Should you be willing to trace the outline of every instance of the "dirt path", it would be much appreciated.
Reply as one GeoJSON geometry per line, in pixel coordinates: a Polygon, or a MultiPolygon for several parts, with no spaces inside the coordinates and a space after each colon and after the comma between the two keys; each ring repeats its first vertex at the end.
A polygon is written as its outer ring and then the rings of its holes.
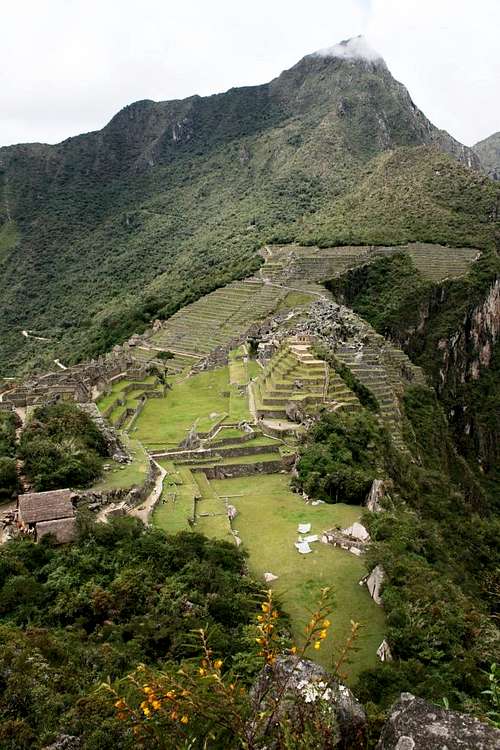
{"type": "Polygon", "coordinates": [[[155,484],[149,496],[136,508],[130,509],[129,514],[142,520],[145,525],[149,525],[152,511],[160,497],[163,489],[163,482],[167,473],[165,469],[158,464],[154,459],[151,459],[160,472],[155,482],[155,484]]]}
{"type": "Polygon", "coordinates": [[[51,340],[51,339],[35,335],[29,331],[24,329],[20,333],[26,338],[30,338],[41,341],[45,341],[47,342],[51,340]]]}

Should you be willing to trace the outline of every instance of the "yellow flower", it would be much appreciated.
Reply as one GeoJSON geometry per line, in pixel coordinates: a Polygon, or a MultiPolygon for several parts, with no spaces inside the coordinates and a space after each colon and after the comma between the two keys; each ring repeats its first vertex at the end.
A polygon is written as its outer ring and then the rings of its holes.
{"type": "Polygon", "coordinates": [[[166,697],[170,699],[176,698],[175,697],[175,691],[171,690],[170,690],[166,693],[166,697]]]}
{"type": "Polygon", "coordinates": [[[152,703],[152,705],[155,710],[159,710],[161,706],[161,702],[157,700],[154,700],[152,703]]]}
{"type": "Polygon", "coordinates": [[[217,669],[220,669],[222,666],[223,662],[221,659],[217,659],[214,663],[214,667],[217,669]]]}
{"type": "Polygon", "coordinates": [[[180,723],[187,724],[189,720],[189,719],[187,715],[183,715],[180,720],[182,722],[180,723]]]}
{"type": "Polygon", "coordinates": [[[261,608],[264,613],[268,613],[270,611],[270,607],[269,603],[265,602],[263,604],[262,602],[261,608]]]}
{"type": "Polygon", "coordinates": [[[153,692],[152,688],[148,686],[144,686],[143,691],[145,694],[149,694],[153,692]]]}
{"type": "Polygon", "coordinates": [[[145,707],[144,709],[143,707],[143,712],[146,717],[149,717],[151,712],[150,711],[149,707],[145,707]]]}
{"type": "Polygon", "coordinates": [[[120,699],[113,705],[117,708],[120,709],[124,708],[126,704],[125,703],[123,700],[124,699],[120,699]]]}
{"type": "Polygon", "coordinates": [[[324,628],[328,628],[331,624],[330,620],[326,619],[324,619],[322,624],[324,628]]]}
{"type": "Polygon", "coordinates": [[[259,622],[263,622],[264,618],[262,615],[258,615],[257,617],[257,621],[259,622]]]}
{"type": "Polygon", "coordinates": [[[327,636],[327,631],[326,629],[322,629],[319,635],[320,640],[321,639],[325,639],[327,636]]]}
{"type": "Polygon", "coordinates": [[[206,670],[204,668],[200,667],[199,670],[198,669],[200,675],[203,676],[206,674],[206,670]]]}
{"type": "Polygon", "coordinates": [[[314,648],[315,650],[319,650],[321,646],[321,645],[320,641],[316,641],[314,644],[314,648]]]}
{"type": "Polygon", "coordinates": [[[296,654],[297,652],[297,648],[295,645],[291,647],[290,651],[292,654],[296,654]]]}

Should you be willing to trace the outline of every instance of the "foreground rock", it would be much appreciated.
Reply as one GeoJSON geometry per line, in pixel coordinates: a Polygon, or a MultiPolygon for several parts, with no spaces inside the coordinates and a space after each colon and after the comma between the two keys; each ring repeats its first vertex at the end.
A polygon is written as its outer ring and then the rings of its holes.
{"type": "Polygon", "coordinates": [[[275,746],[278,729],[286,723],[294,727],[295,731],[300,731],[310,719],[321,717],[321,735],[318,735],[317,750],[333,748],[340,750],[360,750],[366,746],[366,717],[364,709],[347,687],[339,683],[322,667],[306,659],[291,656],[278,658],[273,668],[265,667],[258,678],[252,692],[256,713],[266,712],[255,733],[262,738],[266,737],[265,746],[270,750],[275,746]],[[277,697],[283,693],[283,697],[279,700],[279,707],[271,717],[277,697]]]}
{"type": "Polygon", "coordinates": [[[403,693],[398,702],[393,705],[376,750],[498,750],[500,746],[500,731],[466,714],[439,708],[408,693],[403,693]]]}

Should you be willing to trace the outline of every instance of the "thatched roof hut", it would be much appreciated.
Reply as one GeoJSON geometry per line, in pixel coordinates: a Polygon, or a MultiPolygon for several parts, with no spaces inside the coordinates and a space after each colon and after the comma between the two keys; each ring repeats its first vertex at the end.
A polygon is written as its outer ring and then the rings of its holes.
{"type": "Polygon", "coordinates": [[[18,525],[24,532],[33,533],[37,541],[47,534],[53,534],[59,543],[66,543],[74,539],[76,532],[76,522],[74,505],[72,501],[73,493],[70,489],[61,489],[52,491],[21,494],[18,499],[18,525]]]}
{"type": "Polygon", "coordinates": [[[18,501],[19,520],[21,523],[28,524],[64,518],[72,517],[75,513],[72,501],[73,494],[71,490],[67,489],[23,494],[19,496],[18,501]]]}

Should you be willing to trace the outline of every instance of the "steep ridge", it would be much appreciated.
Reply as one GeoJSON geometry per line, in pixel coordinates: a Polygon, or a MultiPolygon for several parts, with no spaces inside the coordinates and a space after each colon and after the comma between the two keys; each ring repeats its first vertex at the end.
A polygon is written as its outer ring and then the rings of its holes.
{"type": "Polygon", "coordinates": [[[481,168],[494,180],[500,180],[500,132],[498,132],[477,143],[473,147],[473,151],[479,158],[481,168]]]}

